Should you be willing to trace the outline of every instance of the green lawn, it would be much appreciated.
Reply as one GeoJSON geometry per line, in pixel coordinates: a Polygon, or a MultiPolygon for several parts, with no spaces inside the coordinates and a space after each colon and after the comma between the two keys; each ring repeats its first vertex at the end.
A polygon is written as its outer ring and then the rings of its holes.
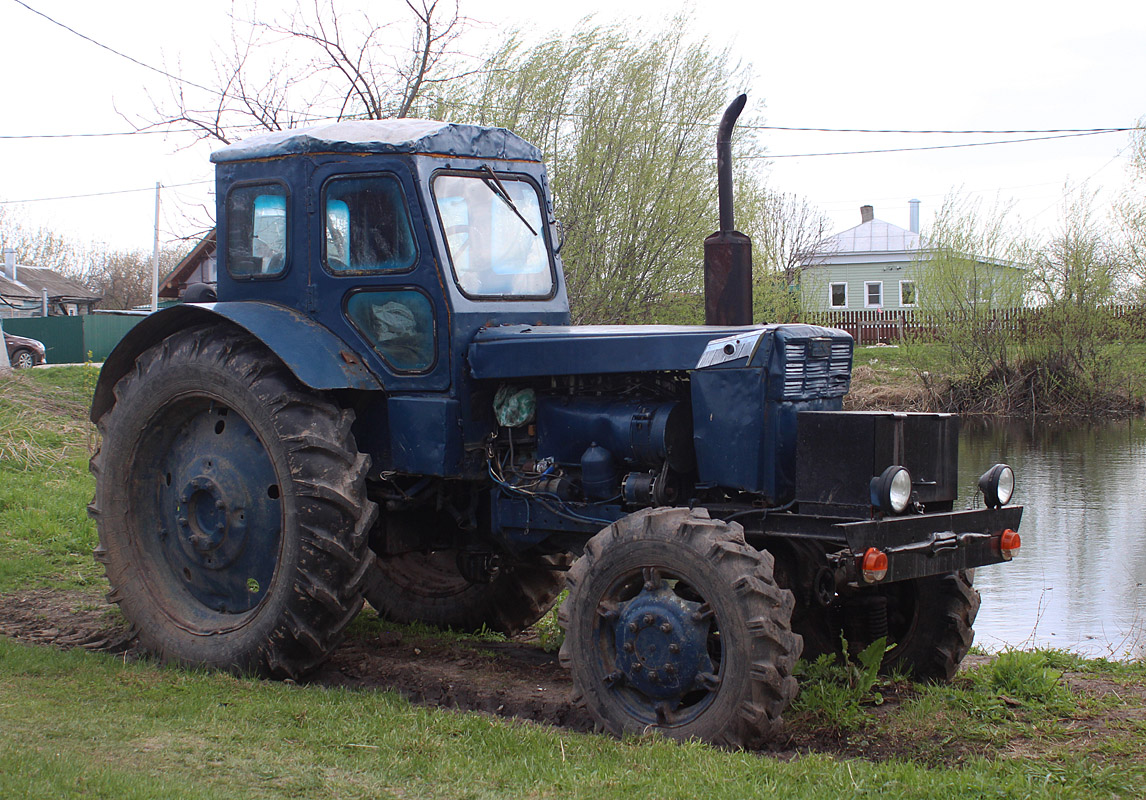
{"type": "MultiPolygon", "coordinates": [[[[106,797],[111,798],[572,798],[1006,798],[1141,797],[1146,783],[1146,664],[1087,661],[1061,653],[1019,653],[995,660],[945,686],[919,686],[873,678],[855,665],[805,665],[804,692],[787,716],[788,729],[774,754],[726,753],[698,743],[679,744],[652,737],[622,741],[477,714],[417,707],[390,693],[270,682],[165,667],[108,654],[30,646],[0,637],[0,798],[106,797]]],[[[90,556],[96,534],[84,511],[93,489],[85,464],[94,441],[85,414],[92,373],[74,366],[0,378],[0,596],[31,587],[70,589],[99,598],[105,585],[90,556]]],[[[372,635],[369,619],[354,634],[372,635]]]]}

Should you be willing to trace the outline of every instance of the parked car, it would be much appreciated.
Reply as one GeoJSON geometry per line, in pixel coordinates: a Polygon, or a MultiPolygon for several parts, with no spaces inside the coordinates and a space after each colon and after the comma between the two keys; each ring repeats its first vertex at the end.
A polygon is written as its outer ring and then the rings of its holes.
{"type": "Polygon", "coordinates": [[[35,339],[13,335],[5,332],[4,337],[10,364],[15,368],[27,368],[46,363],[46,349],[43,343],[35,339]]]}

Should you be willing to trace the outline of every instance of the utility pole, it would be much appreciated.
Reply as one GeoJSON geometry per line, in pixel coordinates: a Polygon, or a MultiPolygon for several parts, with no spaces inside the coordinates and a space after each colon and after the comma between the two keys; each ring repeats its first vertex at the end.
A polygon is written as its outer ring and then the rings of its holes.
{"type": "Polygon", "coordinates": [[[153,271],[151,309],[152,313],[158,310],[159,266],[159,235],[160,213],[160,196],[161,184],[156,181],[155,190],[155,217],[153,251],[153,271]]]}
{"type": "Polygon", "coordinates": [[[6,343],[3,342],[4,337],[3,330],[3,323],[1,318],[0,321],[0,343],[4,344],[0,347],[0,373],[6,372],[10,370],[10,362],[8,357],[6,343]]]}

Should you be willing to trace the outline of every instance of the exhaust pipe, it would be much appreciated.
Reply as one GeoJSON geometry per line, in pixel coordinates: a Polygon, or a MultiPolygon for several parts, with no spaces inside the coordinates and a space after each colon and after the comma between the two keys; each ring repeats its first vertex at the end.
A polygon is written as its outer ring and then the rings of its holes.
{"type": "Polygon", "coordinates": [[[717,143],[718,198],[720,229],[704,240],[705,321],[707,325],[723,325],[736,326],[752,324],[752,271],[751,242],[749,237],[735,230],[733,192],[731,139],[734,126],[747,101],[747,95],[741,94],[725,110],[718,130],[717,143]]]}

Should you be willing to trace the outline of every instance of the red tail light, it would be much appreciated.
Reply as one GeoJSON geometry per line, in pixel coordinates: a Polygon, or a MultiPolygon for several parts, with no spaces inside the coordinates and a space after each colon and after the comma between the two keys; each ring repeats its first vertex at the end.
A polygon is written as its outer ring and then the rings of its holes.
{"type": "Polygon", "coordinates": [[[862,559],[861,568],[864,580],[869,583],[879,582],[885,578],[888,570],[888,558],[885,553],[871,546],[865,553],[862,559]]]}
{"type": "Polygon", "coordinates": [[[1021,540],[1019,535],[1015,530],[1007,528],[1003,532],[1000,539],[1000,547],[1002,556],[1004,560],[1011,560],[1021,547],[1021,540]]]}

